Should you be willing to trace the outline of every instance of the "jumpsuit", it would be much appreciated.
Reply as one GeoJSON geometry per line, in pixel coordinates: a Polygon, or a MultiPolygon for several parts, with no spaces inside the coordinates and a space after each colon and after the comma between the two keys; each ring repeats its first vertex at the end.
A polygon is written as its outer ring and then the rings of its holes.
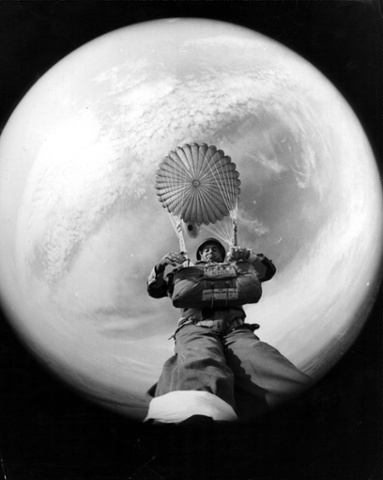
{"type": "MultiPolygon", "coordinates": [[[[244,323],[245,313],[242,307],[227,307],[215,309],[184,309],[174,336],[175,346],[174,355],[167,360],[163,366],[158,382],[149,391],[150,396],[159,397],[173,391],[203,391],[212,393],[231,406],[240,420],[249,420],[266,412],[271,408],[297,395],[311,384],[311,378],[298,369],[276,349],[259,339],[253,332],[259,326],[244,323]]],[[[155,298],[169,296],[172,288],[172,276],[164,277],[163,273],[159,273],[153,268],[148,279],[147,286],[149,295],[155,298]]]]}

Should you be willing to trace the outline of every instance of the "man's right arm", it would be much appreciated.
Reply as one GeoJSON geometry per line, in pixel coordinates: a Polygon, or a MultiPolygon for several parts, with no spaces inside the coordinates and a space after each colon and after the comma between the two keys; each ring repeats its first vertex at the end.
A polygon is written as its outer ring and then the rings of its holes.
{"type": "Polygon", "coordinates": [[[147,285],[147,290],[149,295],[155,298],[161,298],[167,296],[168,292],[169,284],[164,277],[165,268],[169,265],[176,266],[183,263],[186,259],[185,255],[181,251],[181,253],[170,252],[164,256],[152,270],[148,278],[147,285]]]}
{"type": "Polygon", "coordinates": [[[154,298],[161,298],[167,296],[168,287],[168,283],[164,278],[164,269],[160,270],[158,266],[155,266],[151,271],[147,281],[147,290],[149,295],[154,298]]]}

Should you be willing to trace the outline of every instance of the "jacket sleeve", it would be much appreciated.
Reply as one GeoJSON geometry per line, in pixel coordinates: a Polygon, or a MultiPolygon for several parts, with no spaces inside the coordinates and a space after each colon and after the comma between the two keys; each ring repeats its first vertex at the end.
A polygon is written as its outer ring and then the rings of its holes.
{"type": "Polygon", "coordinates": [[[249,260],[251,262],[258,274],[260,282],[264,282],[270,280],[274,276],[276,272],[276,268],[272,261],[262,254],[257,254],[251,253],[249,260]]]}
{"type": "Polygon", "coordinates": [[[165,280],[163,272],[157,272],[155,267],[153,267],[148,278],[147,283],[147,291],[150,296],[154,298],[160,298],[164,297],[168,295],[168,291],[169,285],[167,281],[165,280]]]}

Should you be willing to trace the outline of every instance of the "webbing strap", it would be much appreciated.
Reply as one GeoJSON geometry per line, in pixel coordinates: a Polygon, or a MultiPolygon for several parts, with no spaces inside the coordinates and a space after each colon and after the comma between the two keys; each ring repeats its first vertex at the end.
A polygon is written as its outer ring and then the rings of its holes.
{"type": "Polygon", "coordinates": [[[184,254],[187,259],[185,262],[183,262],[182,266],[189,266],[190,262],[188,255],[184,238],[182,230],[182,226],[181,221],[178,221],[176,225],[176,231],[179,242],[180,252],[183,252],[184,254]]]}

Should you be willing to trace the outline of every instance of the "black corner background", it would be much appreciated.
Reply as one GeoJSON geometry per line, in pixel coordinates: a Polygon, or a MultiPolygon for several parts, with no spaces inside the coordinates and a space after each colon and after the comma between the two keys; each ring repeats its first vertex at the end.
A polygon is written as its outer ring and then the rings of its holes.
{"type": "MultiPolygon", "coordinates": [[[[296,401],[251,425],[214,426],[203,430],[176,427],[150,428],[111,413],[91,404],[47,372],[18,340],[2,314],[0,325],[0,445],[3,480],[162,480],[194,479],[273,480],[378,480],[382,476],[381,453],[381,434],[382,414],[381,293],[379,289],[377,300],[357,341],[331,372],[308,392],[296,401]]],[[[47,1],[0,2],[0,127],[2,131],[13,110],[32,85],[55,63],[81,45],[109,31],[139,22],[168,17],[201,17],[233,22],[258,31],[286,45],[311,62],[335,84],[357,114],[369,138],[381,173],[382,143],[382,16],[379,2],[366,0],[322,1],[177,1],[47,1]]]]}

